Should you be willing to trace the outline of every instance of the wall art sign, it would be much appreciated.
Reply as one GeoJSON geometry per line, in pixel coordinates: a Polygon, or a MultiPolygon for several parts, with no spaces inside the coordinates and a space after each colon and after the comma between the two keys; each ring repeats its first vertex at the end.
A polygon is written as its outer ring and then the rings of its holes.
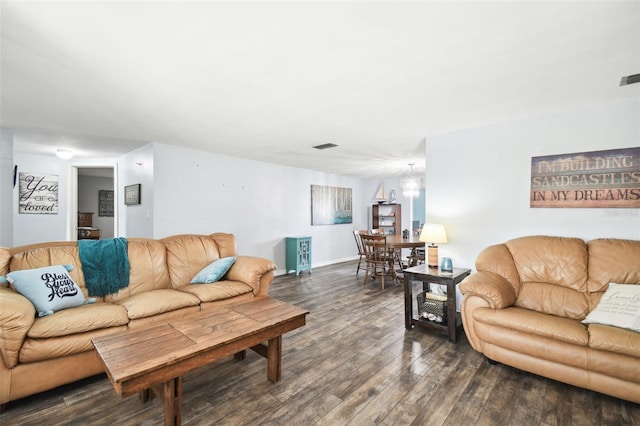
{"type": "Polygon", "coordinates": [[[125,205],[136,205],[141,204],[141,195],[140,197],[141,184],[135,184],[129,185],[124,187],[125,193],[125,205]]]}
{"type": "Polygon", "coordinates": [[[19,172],[19,214],[58,214],[58,192],[59,182],[58,175],[53,175],[25,172],[19,172]]]}
{"type": "Polygon", "coordinates": [[[98,216],[110,217],[114,216],[114,190],[99,190],[99,201],[98,216]]]}
{"type": "Polygon", "coordinates": [[[352,223],[352,188],[346,188],[317,185],[311,185],[311,191],[312,225],[326,225],[352,223]]]}
{"type": "Polygon", "coordinates": [[[578,208],[640,208],[640,147],[537,157],[532,157],[531,170],[530,208],[557,208],[561,207],[578,208]]]}
{"type": "Polygon", "coordinates": [[[37,173],[20,172],[18,188],[19,199],[18,206],[18,213],[25,214],[58,214],[58,175],[48,175],[37,173]]]}

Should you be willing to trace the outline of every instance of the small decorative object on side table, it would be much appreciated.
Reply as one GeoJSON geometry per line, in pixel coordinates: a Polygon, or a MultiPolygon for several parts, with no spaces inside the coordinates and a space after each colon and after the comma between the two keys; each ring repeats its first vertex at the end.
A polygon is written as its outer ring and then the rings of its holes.
{"type": "Polygon", "coordinates": [[[457,327],[461,325],[461,321],[456,311],[456,285],[469,275],[472,270],[464,268],[453,268],[453,272],[445,272],[436,267],[429,267],[425,264],[404,269],[404,288],[405,310],[405,328],[410,331],[414,325],[422,328],[435,330],[447,335],[451,342],[456,342],[456,333],[457,327]],[[421,320],[413,316],[413,296],[412,281],[422,281],[423,292],[429,290],[429,283],[439,284],[447,286],[447,299],[446,303],[447,315],[447,324],[421,320]]]}

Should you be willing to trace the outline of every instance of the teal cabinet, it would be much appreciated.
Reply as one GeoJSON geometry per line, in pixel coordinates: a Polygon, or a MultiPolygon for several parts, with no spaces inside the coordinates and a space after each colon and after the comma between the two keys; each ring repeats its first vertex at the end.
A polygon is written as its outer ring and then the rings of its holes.
{"type": "Polygon", "coordinates": [[[311,237],[286,237],[286,273],[288,274],[290,271],[295,270],[297,276],[302,270],[308,270],[311,274],[312,266],[311,262],[312,260],[312,252],[311,237]]]}

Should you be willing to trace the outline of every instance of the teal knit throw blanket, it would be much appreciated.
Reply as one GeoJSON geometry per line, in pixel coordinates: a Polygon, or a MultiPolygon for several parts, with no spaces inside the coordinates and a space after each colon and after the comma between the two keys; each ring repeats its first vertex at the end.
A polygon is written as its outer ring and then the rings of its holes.
{"type": "Polygon", "coordinates": [[[79,255],[85,280],[85,284],[90,297],[102,297],[106,295],[117,293],[120,289],[125,288],[129,285],[129,274],[130,266],[128,256],[128,242],[126,238],[118,238],[99,240],[78,240],[79,255]]]}

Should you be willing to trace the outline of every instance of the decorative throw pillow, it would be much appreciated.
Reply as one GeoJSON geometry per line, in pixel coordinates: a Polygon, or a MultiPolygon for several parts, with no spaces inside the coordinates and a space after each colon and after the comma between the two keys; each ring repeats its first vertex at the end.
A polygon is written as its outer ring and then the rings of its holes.
{"type": "Polygon", "coordinates": [[[237,257],[225,257],[217,260],[208,265],[204,268],[191,280],[190,284],[208,283],[212,283],[217,281],[221,279],[227,272],[231,267],[235,261],[237,257]]]}
{"type": "Polygon", "coordinates": [[[9,272],[6,276],[7,281],[21,294],[30,300],[37,312],[37,316],[41,317],[52,314],[56,311],[78,306],[88,303],[92,303],[96,299],[90,299],[85,302],[85,298],[83,293],[66,271],[72,269],[61,265],[52,266],[33,269],[9,272]]]}
{"type": "Polygon", "coordinates": [[[582,322],[586,324],[591,324],[591,323],[608,325],[640,332],[640,284],[622,284],[610,283],[608,288],[602,297],[594,310],[590,312],[582,322]]]}

